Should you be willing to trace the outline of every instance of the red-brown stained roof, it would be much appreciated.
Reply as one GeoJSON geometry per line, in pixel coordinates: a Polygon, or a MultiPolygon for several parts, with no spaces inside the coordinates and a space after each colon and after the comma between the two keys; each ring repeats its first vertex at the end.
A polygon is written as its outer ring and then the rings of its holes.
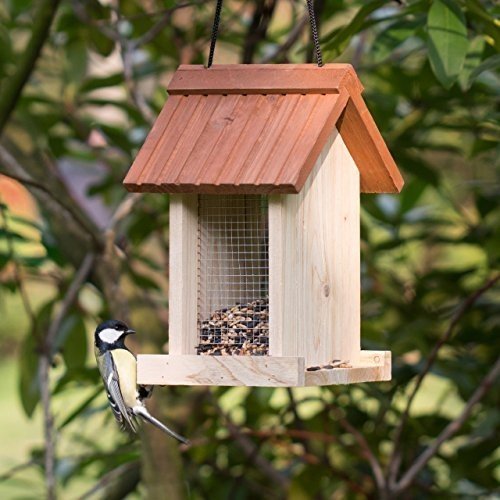
{"type": "Polygon", "coordinates": [[[239,65],[217,66],[207,69],[200,66],[181,66],[174,76],[168,88],[170,96],[139,153],[124,182],[127,190],[142,192],[194,193],[298,193],[303,186],[330,134],[337,126],[361,173],[361,190],[365,192],[395,192],[401,189],[403,181],[360,95],[362,87],[350,65],[331,64],[321,68],[311,65],[239,65]]]}

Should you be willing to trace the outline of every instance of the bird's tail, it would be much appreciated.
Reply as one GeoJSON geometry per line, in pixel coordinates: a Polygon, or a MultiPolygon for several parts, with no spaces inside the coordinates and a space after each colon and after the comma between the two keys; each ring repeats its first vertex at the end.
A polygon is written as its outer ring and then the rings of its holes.
{"type": "Polygon", "coordinates": [[[151,415],[145,407],[141,405],[136,405],[133,409],[134,414],[141,417],[141,418],[150,423],[177,440],[184,444],[189,444],[189,440],[188,440],[175,432],[166,426],[161,422],[151,415]]]}

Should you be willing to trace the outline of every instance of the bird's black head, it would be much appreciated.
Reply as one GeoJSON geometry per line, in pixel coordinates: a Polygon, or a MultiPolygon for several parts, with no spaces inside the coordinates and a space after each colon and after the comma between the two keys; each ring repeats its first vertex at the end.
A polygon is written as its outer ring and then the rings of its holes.
{"type": "Polygon", "coordinates": [[[95,335],[95,345],[102,351],[117,348],[124,348],[124,341],[127,335],[136,333],[135,331],[127,326],[124,322],[117,320],[109,320],[104,322],[103,322],[96,328],[95,335]]]}

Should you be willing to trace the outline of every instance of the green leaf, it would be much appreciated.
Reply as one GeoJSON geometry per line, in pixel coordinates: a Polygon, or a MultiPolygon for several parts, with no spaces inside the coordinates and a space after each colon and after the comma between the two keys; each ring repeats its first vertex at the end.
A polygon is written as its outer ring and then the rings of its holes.
{"type": "Polygon", "coordinates": [[[485,71],[495,70],[500,68],[500,54],[496,54],[488,58],[484,61],[471,72],[468,82],[468,89],[474,81],[479,75],[485,71]]]}
{"type": "Polygon", "coordinates": [[[34,411],[40,399],[40,392],[38,374],[39,361],[37,356],[34,336],[31,332],[25,339],[21,346],[19,362],[20,366],[20,377],[19,386],[21,403],[25,413],[28,417],[32,417],[34,411]]]}
{"type": "Polygon", "coordinates": [[[479,36],[471,41],[462,70],[459,75],[458,80],[461,89],[464,91],[469,89],[473,82],[471,75],[480,64],[481,62],[485,44],[484,37],[479,36]]]}
{"type": "Polygon", "coordinates": [[[81,403],[68,415],[58,427],[60,429],[64,428],[64,427],[72,422],[75,418],[79,417],[84,410],[100,395],[102,394],[102,389],[100,385],[97,389],[81,403]]]}
{"type": "Polygon", "coordinates": [[[4,68],[6,65],[6,63],[10,61],[12,57],[12,51],[10,39],[8,30],[0,23],[0,77],[4,75],[4,68]]]}
{"type": "Polygon", "coordinates": [[[14,241],[29,241],[29,240],[20,234],[16,232],[2,228],[0,228],[0,238],[4,239],[3,238],[14,241]]]}
{"type": "Polygon", "coordinates": [[[428,53],[431,66],[434,73],[442,85],[446,88],[450,88],[457,79],[464,63],[468,47],[467,31],[465,17],[459,6],[452,0],[434,0],[428,15],[427,25],[428,35],[428,53]]]}
{"type": "Polygon", "coordinates": [[[325,52],[325,58],[329,60],[333,59],[342,53],[347,47],[352,37],[359,32],[366,18],[373,12],[388,2],[388,0],[376,0],[366,4],[359,10],[351,21],[339,31],[332,34],[334,36],[328,36],[324,38],[325,43],[323,48],[325,52]]]}
{"type": "Polygon", "coordinates": [[[88,78],[84,81],[80,88],[80,93],[90,92],[100,88],[111,87],[119,85],[123,82],[123,75],[121,72],[109,76],[88,78]]]}
{"type": "Polygon", "coordinates": [[[500,23],[498,23],[498,12],[495,13],[494,9],[486,10],[489,9],[482,4],[481,0],[465,0],[465,6],[467,10],[468,18],[478,22],[480,25],[484,34],[488,35],[489,41],[488,43],[498,52],[500,51],[500,23]]]}
{"type": "Polygon", "coordinates": [[[85,326],[81,316],[74,314],[65,319],[58,334],[54,347],[56,351],[61,350],[65,362],[68,369],[76,368],[85,365],[87,354],[87,339],[85,326]]]}
{"type": "Polygon", "coordinates": [[[32,6],[32,2],[29,0],[8,0],[4,3],[7,7],[12,18],[15,18],[21,14],[22,14],[32,6]]]}
{"type": "Polygon", "coordinates": [[[406,185],[403,191],[400,196],[400,210],[403,214],[414,208],[416,204],[423,194],[428,187],[428,183],[421,179],[417,178],[406,185]]]}
{"type": "Polygon", "coordinates": [[[393,53],[395,49],[401,46],[411,38],[422,24],[422,19],[415,19],[410,21],[406,20],[400,21],[392,24],[385,30],[378,35],[374,42],[371,50],[371,54],[375,63],[379,63],[383,61],[393,53]]]}
{"type": "Polygon", "coordinates": [[[71,44],[66,50],[65,76],[66,81],[78,84],[84,79],[87,71],[87,48],[85,43],[79,41],[71,44]]]}

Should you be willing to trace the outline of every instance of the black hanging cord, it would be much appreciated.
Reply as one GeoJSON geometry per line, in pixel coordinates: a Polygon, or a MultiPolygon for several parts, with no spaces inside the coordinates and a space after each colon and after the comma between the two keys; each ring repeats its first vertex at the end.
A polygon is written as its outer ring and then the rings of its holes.
{"type": "Polygon", "coordinates": [[[319,67],[323,66],[322,54],[320,45],[316,19],[314,8],[314,0],[307,0],[307,6],[309,14],[309,18],[311,27],[312,35],[316,56],[316,61],[319,67]]]}
{"type": "MultiPolygon", "coordinates": [[[[316,56],[316,61],[319,67],[323,66],[322,54],[320,45],[316,19],[314,8],[314,0],[307,0],[307,4],[313,40],[316,56]]],[[[217,38],[220,21],[223,0],[217,0],[211,36],[211,40],[207,68],[212,66],[217,38]]]]}
{"type": "Polygon", "coordinates": [[[208,59],[207,68],[209,68],[212,66],[216,43],[219,26],[222,7],[223,0],[217,0],[212,30],[211,37],[211,41],[209,55],[208,59]]]}

